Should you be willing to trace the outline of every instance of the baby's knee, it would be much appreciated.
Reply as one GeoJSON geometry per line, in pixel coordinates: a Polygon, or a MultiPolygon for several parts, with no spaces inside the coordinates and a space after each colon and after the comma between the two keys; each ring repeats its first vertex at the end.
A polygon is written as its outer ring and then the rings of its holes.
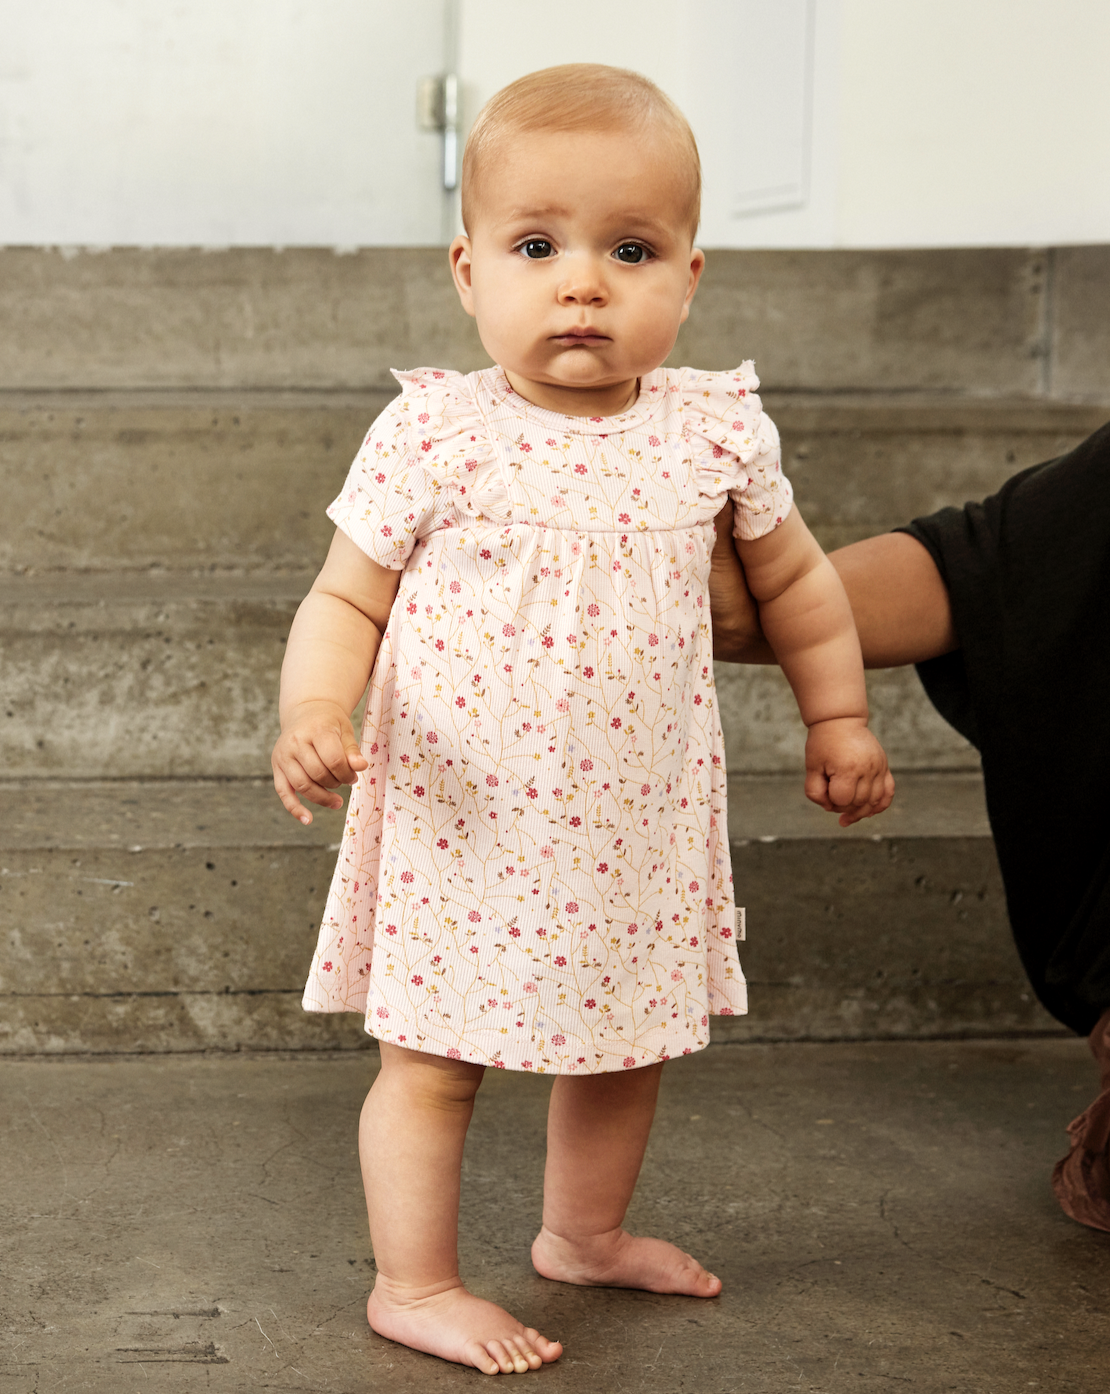
{"type": "Polygon", "coordinates": [[[396,1085],[412,1104],[447,1110],[471,1105],[484,1075],[484,1066],[384,1043],[380,1044],[382,1065],[381,1076],[389,1085],[396,1085]]]}

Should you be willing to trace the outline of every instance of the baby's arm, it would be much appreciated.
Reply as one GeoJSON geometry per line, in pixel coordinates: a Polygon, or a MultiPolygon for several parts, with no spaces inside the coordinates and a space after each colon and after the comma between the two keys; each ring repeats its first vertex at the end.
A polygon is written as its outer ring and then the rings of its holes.
{"type": "Polygon", "coordinates": [[[271,754],[275,788],[288,812],[307,825],[313,818],[297,797],[298,793],[323,807],[341,808],[343,798],[333,790],[340,784],[352,784],[367,762],[361,752],[349,717],[365,690],[399,582],[401,572],[381,567],[358,548],[345,534],[337,529],[324,566],[295,615],[282,668],[279,707],[282,733],[271,754]]]}
{"type": "Polygon", "coordinates": [[[893,798],[894,783],[882,748],[867,728],[868,710],[860,645],[846,593],[833,567],[808,530],[798,511],[793,508],[781,525],[757,540],[736,543],[752,594],[758,603],[763,630],[793,689],[809,733],[806,745],[806,796],[827,810],[839,812],[842,827],[885,810],[893,798]]]}

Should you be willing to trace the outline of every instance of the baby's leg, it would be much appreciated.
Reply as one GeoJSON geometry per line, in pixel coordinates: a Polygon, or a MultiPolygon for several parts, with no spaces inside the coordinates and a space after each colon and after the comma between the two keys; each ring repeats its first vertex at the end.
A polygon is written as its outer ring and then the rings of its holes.
{"type": "Polygon", "coordinates": [[[656,1292],[715,1297],[723,1285],[694,1259],[664,1240],[630,1236],[621,1226],[637,1180],[652,1122],[662,1068],[661,1064],[618,1073],[558,1077],[553,1086],[549,1112],[543,1224],[532,1248],[533,1265],[544,1277],[578,1284],[640,1288],[656,1292]]]}
{"type": "Polygon", "coordinates": [[[378,1279],[368,1302],[368,1322],[377,1333],[416,1349],[474,1367],[488,1374],[525,1372],[560,1357],[562,1347],[524,1326],[501,1308],[468,1293],[458,1274],[457,1238],[461,1165],[464,1141],[484,1067],[381,1044],[382,1068],[364,1104],[360,1126],[360,1155],[378,1279]]]}

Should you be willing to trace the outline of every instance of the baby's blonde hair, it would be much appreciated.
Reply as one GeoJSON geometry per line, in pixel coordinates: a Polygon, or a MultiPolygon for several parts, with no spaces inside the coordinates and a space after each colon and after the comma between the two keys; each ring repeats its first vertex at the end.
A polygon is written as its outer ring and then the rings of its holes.
{"type": "Polygon", "coordinates": [[[481,109],[469,133],[462,164],[461,208],[464,227],[470,232],[480,196],[481,171],[502,144],[518,134],[541,132],[593,132],[623,130],[638,132],[653,126],[677,155],[689,182],[687,213],[692,238],[700,218],[701,170],[697,145],[689,123],[671,99],[649,79],[633,71],[600,64],[577,63],[551,67],[524,76],[497,92],[481,109]]]}

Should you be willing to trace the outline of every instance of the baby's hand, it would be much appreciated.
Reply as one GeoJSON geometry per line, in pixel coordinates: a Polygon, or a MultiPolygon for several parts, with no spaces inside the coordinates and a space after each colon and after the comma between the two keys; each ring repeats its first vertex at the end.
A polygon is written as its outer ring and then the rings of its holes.
{"type": "Polygon", "coordinates": [[[312,822],[312,815],[297,798],[298,794],[321,806],[336,809],[342,807],[343,797],[334,791],[338,785],[354,785],[359,772],[369,767],[361,752],[349,718],[342,708],[328,701],[306,702],[295,710],[275,746],[271,758],[275,788],[285,808],[306,826],[312,822]]]}
{"type": "Polygon", "coordinates": [[[828,811],[840,813],[839,824],[844,827],[887,810],[892,800],[895,786],[883,749],[861,718],[838,718],[814,723],[810,728],[806,746],[805,796],[828,811]]]}

